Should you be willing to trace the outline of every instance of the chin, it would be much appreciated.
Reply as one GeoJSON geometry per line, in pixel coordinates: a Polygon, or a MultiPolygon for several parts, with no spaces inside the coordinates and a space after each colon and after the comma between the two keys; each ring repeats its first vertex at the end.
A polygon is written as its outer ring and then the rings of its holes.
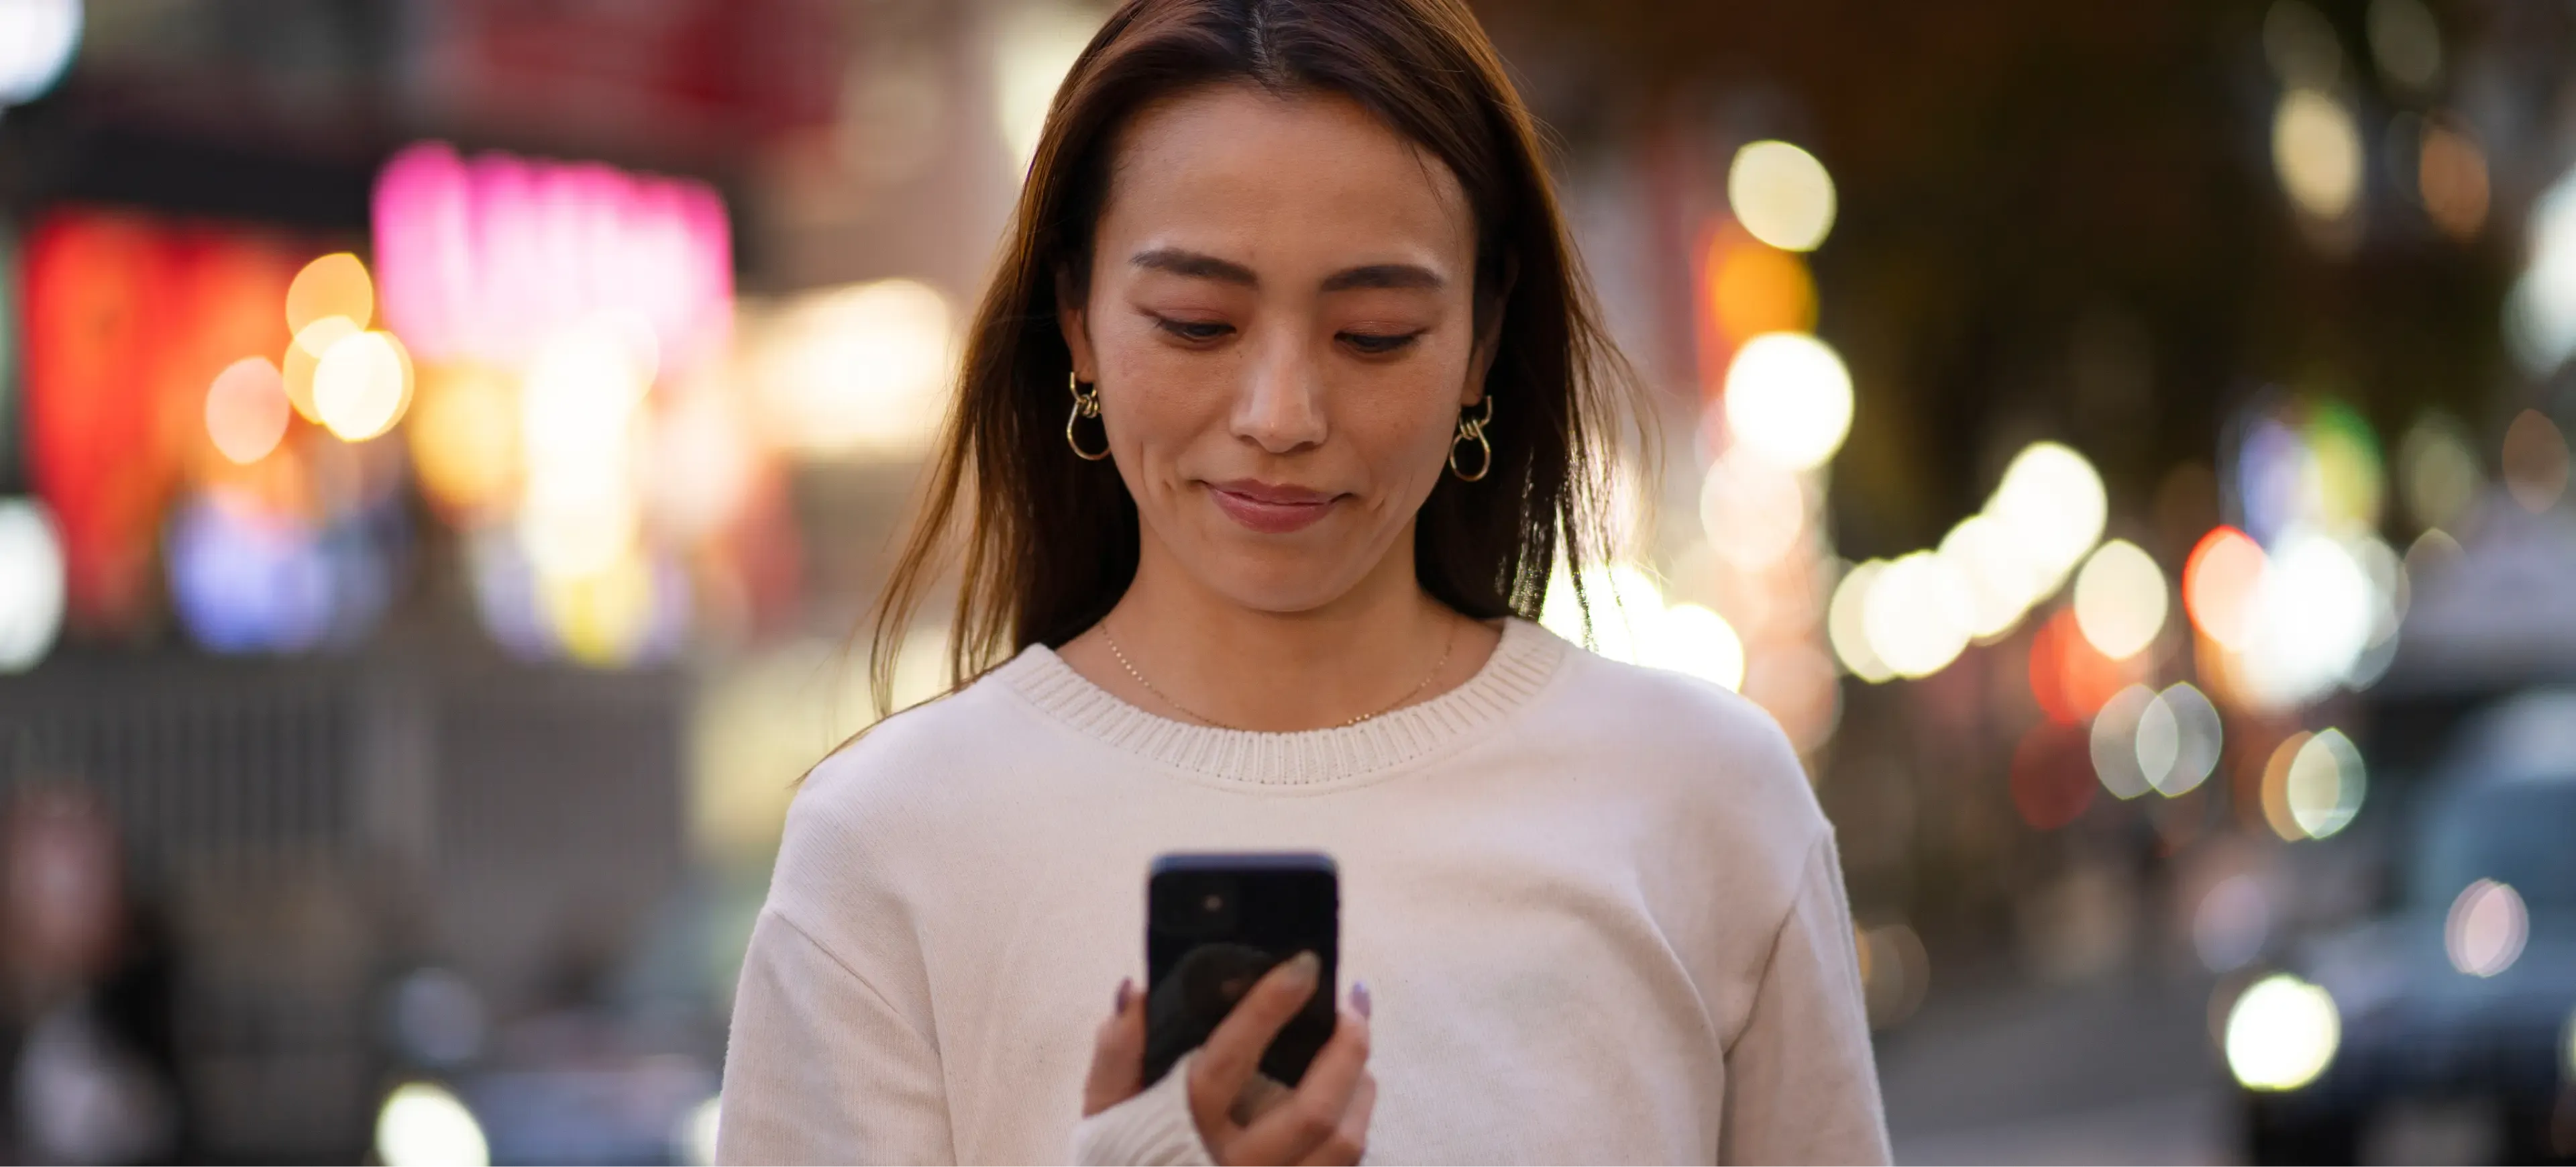
{"type": "Polygon", "coordinates": [[[1249,609],[1277,614],[1306,612],[1328,605],[1349,593],[1366,574],[1366,565],[1346,563],[1347,556],[1316,553],[1310,549],[1267,548],[1263,549],[1207,549],[1186,558],[1191,571],[1206,587],[1249,609]]]}

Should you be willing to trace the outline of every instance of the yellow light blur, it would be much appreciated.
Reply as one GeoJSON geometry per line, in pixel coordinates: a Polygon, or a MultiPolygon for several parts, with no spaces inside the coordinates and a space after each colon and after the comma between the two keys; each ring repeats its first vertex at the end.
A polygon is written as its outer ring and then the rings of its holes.
{"type": "Polygon", "coordinates": [[[426,495],[442,506],[462,512],[498,507],[517,478],[520,462],[519,406],[513,386],[496,371],[476,366],[457,366],[442,370],[420,389],[406,429],[413,461],[426,495]]]}
{"type": "Polygon", "coordinates": [[[1740,691],[1744,679],[1745,652],[1741,639],[1729,623],[1712,610],[1694,603],[1678,603],[1666,609],[1657,624],[1655,640],[1643,646],[1646,664],[1707,680],[1731,691],[1740,691]]]}
{"type": "Polygon", "coordinates": [[[2050,582],[2024,552],[2009,526],[1982,512],[1960,521],[1943,539],[1937,551],[1956,566],[1969,585],[1972,600],[1970,632],[1981,643],[2002,635],[2021,619],[2050,582]]]}
{"type": "Polygon", "coordinates": [[[1838,354],[1822,341],[1802,333],[1768,333],[1744,343],[1731,361],[1725,379],[1725,414],[1732,436],[1750,450],[1787,469],[1806,470],[1822,465],[1840,448],[1852,421],[1853,402],[1851,378],[1838,354]]]}
{"type": "Polygon", "coordinates": [[[2340,730],[2328,729],[2308,737],[2293,754],[2284,774],[2283,798],[2292,822],[2304,837],[2320,839],[2333,835],[2350,823],[2361,807],[2367,784],[2361,755],[2340,730]]]}
{"type": "MultiPolygon", "coordinates": [[[[289,333],[299,337],[312,325],[328,317],[345,317],[355,329],[364,329],[374,318],[374,288],[365,266],[354,254],[343,252],[317,257],[302,268],[290,284],[284,307],[289,333]]],[[[316,357],[328,349],[313,350],[316,357]]]]}
{"type": "Polygon", "coordinates": [[[533,474],[518,517],[517,532],[522,548],[541,579],[576,580],[605,573],[634,548],[641,528],[639,502],[622,482],[561,473],[533,474]]]}
{"type": "Polygon", "coordinates": [[[247,357],[228,365],[210,384],[204,408],[205,423],[212,444],[227,459],[242,466],[257,462],[274,450],[285,434],[292,412],[278,367],[263,357],[247,357]]]}
{"type": "Polygon", "coordinates": [[[1601,656],[1630,663],[1644,663],[1645,648],[1655,637],[1666,603],[1659,587],[1648,573],[1632,563],[1589,566],[1581,575],[1582,593],[1578,599],[1573,578],[1560,567],[1553,575],[1542,602],[1541,625],[1574,643],[1585,643],[1585,608],[1589,610],[1591,648],[1601,656]]]}
{"type": "Polygon", "coordinates": [[[1869,590],[1863,621],[1870,649],[1894,674],[1911,679],[1930,675],[1949,665],[1967,647],[1973,604],[1967,584],[1955,566],[1931,551],[1918,551],[1891,561],[1869,590]]]}
{"type": "Polygon", "coordinates": [[[2036,594],[2045,595],[2098,543],[2107,520],[2107,495],[2100,475],[2083,455],[2064,444],[2042,441],[2026,447],[2009,463],[1986,512],[2009,528],[2018,547],[2037,566],[2047,582],[2036,594]]]}
{"type": "Polygon", "coordinates": [[[1774,331],[1803,332],[1813,329],[1817,307],[1814,284],[1805,264],[1796,254],[1756,242],[1748,242],[1730,232],[1720,232],[1711,246],[1719,251],[1709,266],[1709,299],[1720,333],[1733,342],[1774,331]]]}
{"type": "Polygon", "coordinates": [[[2528,940],[2528,912],[2522,897],[2510,885],[2483,878],[2470,883],[2456,898],[2446,917],[2445,950],[2453,966],[2464,974],[2490,978],[2513,966],[2528,940]]]}
{"type": "Polygon", "coordinates": [[[2429,128],[2423,136],[2418,163],[2419,192],[2429,217],[2448,234],[2463,240],[2473,238],[2480,230],[2488,213],[2490,195],[2489,170],[2483,150],[2465,132],[2437,124],[2429,128]]]}
{"type": "Polygon", "coordinates": [[[654,584],[649,567],[630,551],[614,556],[598,571],[583,574],[541,573],[538,578],[539,610],[574,661],[595,667],[613,667],[630,662],[641,647],[650,626],[654,602],[654,584]]]}
{"type": "Polygon", "coordinates": [[[284,389],[291,404],[304,419],[320,425],[321,419],[314,400],[314,379],[322,356],[341,341],[361,333],[363,328],[347,316],[325,316],[296,332],[284,355],[281,367],[284,389]]]}
{"type": "Polygon", "coordinates": [[[1768,245],[1790,251],[1811,251],[1821,244],[1832,227],[1836,212],[1836,193],[1830,175],[1819,161],[1803,149],[1786,142],[1767,140],[1747,144],[1735,154],[1728,175],[1728,198],[1732,212],[1749,233],[1768,245]]]}
{"type": "Polygon", "coordinates": [[[1776,562],[1797,547],[1808,526],[1808,500],[1796,475],[1759,457],[1746,457],[1733,450],[1713,462],[1701,487],[1699,513],[1708,541],[1725,559],[1743,568],[1756,569],[1776,562]]]}
{"type": "Polygon", "coordinates": [[[2295,89],[2283,95],[2274,117],[2272,144],[2275,167],[2286,192],[2301,211],[2319,220],[2339,220],[2353,208],[2360,188],[2362,153],[2359,134],[2349,110],[2337,99],[2317,90],[2295,89]]]}
{"type": "Polygon", "coordinates": [[[314,406],[322,424],[343,441],[356,442],[378,437],[399,421],[409,404],[414,379],[407,352],[389,332],[371,331],[347,337],[333,344],[317,365],[313,377],[314,406]]]}
{"type": "Polygon", "coordinates": [[[2227,1014],[2224,1042],[2227,1060],[2237,1082],[2252,1090],[2271,1092],[2294,1090],[2313,1082],[2331,1063],[2340,1041],[2340,1016],[2332,997],[2324,989],[2288,974],[2273,974],[2256,982],[2240,995],[2227,1014]]]}
{"type": "Polygon", "coordinates": [[[1852,566],[1837,584],[1829,602],[1827,627],[1828,637],[1837,658],[1846,670],[1868,683],[1877,684],[1893,679],[1895,673],[1871,648],[1867,628],[1867,615],[1870,594],[1887,565],[1883,561],[1869,560],[1852,566]]]}
{"type": "Polygon", "coordinates": [[[479,1123],[465,1106],[447,1089],[427,1082],[410,1082],[397,1087],[383,1102],[374,1131],[377,1156],[388,1167],[487,1167],[490,1159],[488,1144],[479,1123]]]}
{"type": "Polygon", "coordinates": [[[2089,643],[2111,660],[2126,660],[2149,647],[2161,631],[2169,611],[2168,586],[2157,565],[2146,552],[2123,539],[2103,543],[2085,562],[2075,581],[2074,604],[2077,626],[2089,643]]]}
{"type": "Polygon", "coordinates": [[[2509,424],[2502,449],[2502,471],[2508,491],[2518,504],[2532,513],[2542,513],[2555,506],[2566,490],[2570,474],[2570,454],[2563,433],[2552,419],[2537,410],[2525,409],[2509,424]]]}
{"type": "Polygon", "coordinates": [[[812,458],[858,455],[912,456],[926,447],[944,412],[953,384],[952,315],[946,299],[934,289],[913,280],[891,279],[813,294],[789,306],[763,331],[752,361],[760,423],[775,444],[812,458]]]}

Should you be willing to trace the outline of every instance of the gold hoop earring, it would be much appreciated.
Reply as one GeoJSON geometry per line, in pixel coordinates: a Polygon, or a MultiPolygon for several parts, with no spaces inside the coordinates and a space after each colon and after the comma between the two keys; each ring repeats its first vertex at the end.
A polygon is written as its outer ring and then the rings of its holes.
{"type": "Polygon", "coordinates": [[[1486,477],[1492,467],[1493,452],[1483,430],[1493,419],[1493,399],[1489,392],[1483,398],[1481,416],[1467,417],[1463,409],[1451,444],[1448,461],[1449,468],[1462,482],[1477,482],[1486,477]],[[1472,475],[1466,472],[1459,466],[1459,452],[1462,444],[1473,441],[1481,454],[1478,468],[1472,475]]]}
{"type": "Polygon", "coordinates": [[[1065,427],[1065,440],[1076,455],[1086,461],[1097,461],[1110,457],[1110,452],[1104,440],[1104,445],[1097,453],[1084,450],[1079,444],[1075,434],[1076,423],[1085,418],[1096,419],[1101,415],[1096,381],[1087,394],[1078,378],[1078,373],[1068,372],[1068,386],[1074,398],[1074,403],[1065,427]]]}

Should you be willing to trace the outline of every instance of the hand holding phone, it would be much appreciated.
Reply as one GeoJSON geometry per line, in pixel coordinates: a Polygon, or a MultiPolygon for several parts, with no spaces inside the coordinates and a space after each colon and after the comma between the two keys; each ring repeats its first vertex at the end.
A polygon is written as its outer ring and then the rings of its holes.
{"type": "Polygon", "coordinates": [[[1132,1098],[1147,1086],[1148,1047],[1157,1044],[1174,1059],[1196,1047],[1185,1071],[1188,1104],[1201,1139],[1217,1163],[1356,1163],[1364,1149],[1376,1088],[1369,1072],[1366,997],[1355,997],[1356,1009],[1333,1009],[1328,957],[1338,949],[1332,921],[1338,907],[1327,895],[1322,938],[1317,940],[1313,872],[1331,880],[1330,861],[1320,856],[1167,856],[1154,870],[1194,873],[1155,885],[1163,891],[1162,912],[1149,908],[1149,991],[1140,993],[1121,983],[1116,1012],[1100,1029],[1082,1111],[1086,1118],[1132,1098]],[[1158,921],[1194,938],[1190,943],[1152,941],[1158,921]],[[1149,1040],[1149,1011],[1161,1009],[1161,1043],[1149,1040]],[[1308,1044],[1291,1036],[1302,1026],[1313,1033],[1320,1017],[1320,1040],[1308,1044]],[[1202,1039],[1181,1044],[1203,1017],[1212,1019],[1202,1039]],[[1284,937],[1298,944],[1284,953],[1271,947],[1284,937]],[[1184,921],[1183,908],[1195,904],[1196,922],[1184,921]],[[1228,872],[1230,878],[1204,879],[1208,871],[1228,872]],[[1164,993],[1162,1005],[1148,1004],[1156,989],[1164,993]],[[1228,902],[1207,905],[1212,891],[1228,902]],[[1245,876],[1258,891],[1245,896],[1245,876]]]}

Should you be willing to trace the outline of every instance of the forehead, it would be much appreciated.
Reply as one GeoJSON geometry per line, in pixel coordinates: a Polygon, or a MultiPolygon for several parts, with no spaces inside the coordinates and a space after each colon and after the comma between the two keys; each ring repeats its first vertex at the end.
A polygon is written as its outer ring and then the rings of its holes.
{"type": "Polygon", "coordinates": [[[1195,90],[1145,106],[1118,137],[1108,196],[1098,231],[1102,249],[1181,245],[1259,267],[1332,269],[1352,263],[1410,260],[1448,271],[1464,282],[1473,261],[1474,225],[1463,189],[1446,165],[1349,99],[1329,94],[1276,95],[1247,85],[1222,85],[1195,90]]]}

